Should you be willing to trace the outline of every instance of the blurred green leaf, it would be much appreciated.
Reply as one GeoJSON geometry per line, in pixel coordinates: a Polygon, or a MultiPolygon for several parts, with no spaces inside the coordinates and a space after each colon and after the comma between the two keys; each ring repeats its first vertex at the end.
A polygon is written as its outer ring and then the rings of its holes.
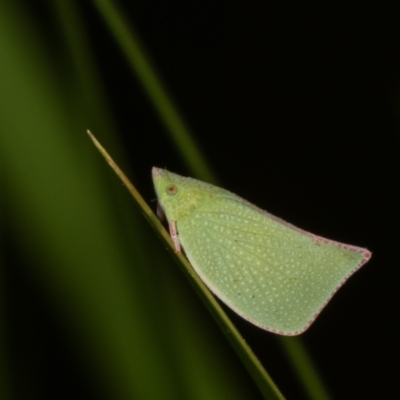
{"type": "MultiPolygon", "coordinates": [[[[24,272],[45,291],[52,308],[75,342],[103,393],[110,398],[130,399],[187,398],[244,398],[255,389],[249,389],[247,378],[224,342],[222,338],[174,267],[154,253],[154,239],[141,215],[132,208],[127,196],[119,189],[117,195],[107,190],[115,180],[93,151],[84,132],[82,121],[92,121],[95,115],[97,125],[112,129],[109,114],[104,111],[104,102],[100,100],[102,91],[95,79],[91,81],[93,66],[89,56],[73,63],[85,49],[77,49],[83,31],[78,18],[72,17],[74,10],[58,10],[76,22],[78,38],[67,32],[69,47],[64,48],[65,56],[76,69],[75,73],[63,74],[41,40],[41,33],[28,17],[19,10],[15,3],[5,1],[0,4],[0,52],[7,55],[0,66],[0,99],[1,121],[0,150],[2,167],[1,172],[4,206],[25,260],[24,272]],[[76,86],[77,75],[86,83],[76,86]]],[[[32,385],[29,394],[33,399],[46,388],[32,385]]],[[[27,380],[28,376],[20,375],[18,380],[27,380]]]]}

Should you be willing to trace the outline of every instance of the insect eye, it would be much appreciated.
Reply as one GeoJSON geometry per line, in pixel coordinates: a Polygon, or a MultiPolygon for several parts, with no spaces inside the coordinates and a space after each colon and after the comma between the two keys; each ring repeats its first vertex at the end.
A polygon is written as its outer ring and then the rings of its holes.
{"type": "Polygon", "coordinates": [[[178,191],[178,189],[176,185],[174,184],[169,184],[166,188],[166,192],[167,194],[172,196],[175,195],[178,191]]]}

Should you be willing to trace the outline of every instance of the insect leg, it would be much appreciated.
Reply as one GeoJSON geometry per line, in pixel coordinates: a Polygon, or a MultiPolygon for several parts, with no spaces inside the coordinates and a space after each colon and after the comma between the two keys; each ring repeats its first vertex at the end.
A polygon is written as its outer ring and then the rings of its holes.
{"type": "Polygon", "coordinates": [[[169,229],[172,241],[173,241],[175,249],[175,251],[178,255],[181,251],[181,249],[178,235],[175,221],[170,221],[169,224],[169,229]]]}

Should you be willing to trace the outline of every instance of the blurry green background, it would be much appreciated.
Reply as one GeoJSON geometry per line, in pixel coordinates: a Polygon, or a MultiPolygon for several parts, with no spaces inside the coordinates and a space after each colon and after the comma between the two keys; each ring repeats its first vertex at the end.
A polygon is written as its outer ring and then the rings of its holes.
{"type": "MultiPolygon", "coordinates": [[[[2,245],[0,263],[0,399],[256,399],[263,398],[232,348],[125,190],[92,145],[84,131],[91,128],[155,210],[156,203],[149,170],[154,165],[185,175],[204,177],[208,172],[192,162],[197,154],[184,152],[185,144],[169,135],[170,127],[157,110],[137,66],[135,70],[125,54],[123,37],[108,5],[116,5],[153,66],[191,132],[198,151],[224,187],[296,225],[326,237],[371,249],[374,257],[338,293],[311,328],[302,337],[332,399],[383,398],[395,390],[395,372],[388,361],[398,349],[397,334],[398,307],[397,206],[399,110],[399,28],[390,9],[323,4],[319,10],[308,4],[293,6],[272,2],[109,2],[1,0],[0,9],[0,217],[2,245]]],[[[276,336],[252,326],[226,310],[287,398],[309,399],[276,336]]]]}

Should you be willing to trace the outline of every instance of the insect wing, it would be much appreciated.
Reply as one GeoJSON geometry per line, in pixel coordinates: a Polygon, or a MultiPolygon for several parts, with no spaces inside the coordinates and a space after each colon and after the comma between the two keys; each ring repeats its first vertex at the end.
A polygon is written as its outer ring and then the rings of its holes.
{"type": "Polygon", "coordinates": [[[214,294],[245,319],[267,330],[286,335],[296,335],[306,330],[335,292],[353,272],[368,260],[368,252],[363,249],[334,242],[308,233],[289,225],[232,194],[232,196],[216,196],[177,222],[178,232],[181,243],[189,259],[197,273],[214,294]]]}

